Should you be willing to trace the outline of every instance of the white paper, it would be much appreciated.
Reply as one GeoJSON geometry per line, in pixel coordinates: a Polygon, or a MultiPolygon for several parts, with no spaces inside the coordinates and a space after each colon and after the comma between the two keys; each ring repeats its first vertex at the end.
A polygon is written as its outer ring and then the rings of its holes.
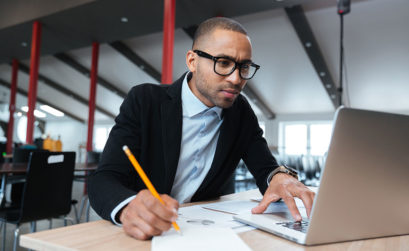
{"type": "MultiPolygon", "coordinates": [[[[259,203],[253,200],[249,201],[250,200],[234,201],[226,201],[200,205],[204,208],[222,212],[224,212],[236,215],[241,214],[246,214],[251,213],[251,209],[257,206],[259,203]]],[[[271,213],[276,213],[289,212],[288,208],[283,201],[278,201],[280,202],[275,202],[271,203],[264,213],[266,214],[271,213]]],[[[307,217],[305,208],[302,201],[296,197],[295,199],[296,204],[300,212],[302,217],[307,217]]]]}
{"type": "Polygon", "coordinates": [[[204,208],[227,213],[234,214],[240,214],[252,212],[250,210],[258,205],[258,203],[253,201],[247,200],[231,200],[233,201],[215,202],[217,203],[202,204],[201,206],[204,208]]]}
{"type": "Polygon", "coordinates": [[[173,229],[170,230],[164,233],[160,236],[155,236],[152,241],[152,251],[167,251],[171,250],[186,251],[224,251],[228,250],[241,251],[249,251],[251,250],[235,233],[231,228],[224,228],[204,226],[196,226],[177,221],[182,231],[182,235],[180,235],[173,229]]]}
{"type": "Polygon", "coordinates": [[[255,229],[255,228],[239,222],[232,218],[232,214],[210,210],[203,208],[200,204],[195,206],[185,207],[179,208],[178,215],[179,213],[178,221],[176,222],[181,222],[185,224],[196,226],[227,227],[233,229],[237,233],[251,230],[255,229]]]}

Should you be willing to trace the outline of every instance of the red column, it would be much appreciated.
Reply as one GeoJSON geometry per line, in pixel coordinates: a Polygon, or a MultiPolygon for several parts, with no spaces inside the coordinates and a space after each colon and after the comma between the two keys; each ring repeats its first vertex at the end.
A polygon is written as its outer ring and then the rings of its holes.
{"type": "Polygon", "coordinates": [[[34,114],[35,104],[36,106],[37,88],[38,75],[39,63],[40,52],[41,40],[41,24],[39,21],[35,21],[33,25],[32,38],[31,50],[30,71],[30,77],[28,95],[28,104],[27,121],[27,125],[26,144],[33,144],[34,121],[35,122],[34,114]]]}
{"type": "Polygon", "coordinates": [[[163,35],[163,47],[162,70],[162,78],[161,80],[162,84],[172,84],[173,58],[174,39],[175,19],[175,4],[176,0],[164,0],[164,12],[163,35]]]}
{"type": "Polygon", "coordinates": [[[88,127],[87,148],[86,147],[87,152],[93,150],[93,135],[94,119],[95,107],[96,93],[97,75],[98,61],[99,47],[99,43],[95,42],[92,45],[92,58],[91,73],[90,80],[91,78],[90,87],[89,106],[88,127]]]}
{"type": "Polygon", "coordinates": [[[13,141],[14,121],[15,104],[16,98],[18,70],[18,62],[15,58],[12,61],[12,72],[11,85],[10,92],[9,113],[9,119],[7,133],[6,153],[11,155],[12,151],[13,141]]]}

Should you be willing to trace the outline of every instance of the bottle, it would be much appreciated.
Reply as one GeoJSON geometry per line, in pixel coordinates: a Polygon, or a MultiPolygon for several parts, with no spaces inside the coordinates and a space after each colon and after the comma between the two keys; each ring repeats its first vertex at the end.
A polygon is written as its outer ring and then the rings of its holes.
{"type": "Polygon", "coordinates": [[[48,134],[46,138],[45,140],[44,138],[43,145],[43,149],[46,150],[52,151],[52,141],[49,134],[48,134]]]}
{"type": "Polygon", "coordinates": [[[60,137],[60,135],[58,135],[58,138],[55,142],[55,151],[61,152],[62,150],[62,143],[60,137]]]}

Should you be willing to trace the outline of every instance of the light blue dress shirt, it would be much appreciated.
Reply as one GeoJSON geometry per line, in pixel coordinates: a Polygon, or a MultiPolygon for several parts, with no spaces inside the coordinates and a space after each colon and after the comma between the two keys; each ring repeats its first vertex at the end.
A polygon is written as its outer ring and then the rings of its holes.
{"type": "Polygon", "coordinates": [[[220,128],[223,121],[222,116],[222,108],[216,107],[209,108],[204,104],[193,94],[188,85],[187,78],[188,74],[186,74],[182,87],[181,97],[182,101],[183,120],[181,146],[179,160],[174,182],[170,195],[180,203],[190,202],[192,197],[202,183],[211,167],[216,149],[220,128]]]}

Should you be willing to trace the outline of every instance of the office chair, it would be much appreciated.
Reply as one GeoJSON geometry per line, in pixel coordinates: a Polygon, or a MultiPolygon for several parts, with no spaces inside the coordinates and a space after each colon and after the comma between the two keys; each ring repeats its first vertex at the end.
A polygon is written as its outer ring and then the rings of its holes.
{"type": "MultiPolygon", "coordinates": [[[[9,183],[11,183],[11,194],[10,196],[12,205],[19,206],[20,201],[21,203],[21,198],[25,180],[25,175],[12,175],[9,179],[9,183]]],[[[28,163],[31,152],[36,152],[38,151],[43,152],[48,150],[29,148],[24,148],[24,146],[20,147],[18,147],[13,149],[13,154],[12,163],[15,164],[28,163]]]]}
{"type": "MultiPolygon", "coordinates": [[[[90,203],[88,197],[88,195],[85,188],[84,189],[84,193],[81,200],[79,212],[79,217],[77,217],[77,223],[79,223],[84,210],[85,208],[85,214],[86,216],[85,221],[87,222],[89,221],[90,209],[90,203]]],[[[101,154],[101,152],[89,151],[88,150],[86,161],[87,165],[98,164],[100,160],[101,154]]],[[[79,182],[83,182],[87,185],[87,181],[89,174],[89,173],[84,174],[86,175],[76,175],[74,176],[74,180],[79,182]]]]}
{"type": "Polygon", "coordinates": [[[6,223],[16,224],[16,229],[14,233],[14,237],[13,250],[16,250],[17,244],[17,240],[19,236],[19,228],[21,224],[31,222],[31,230],[35,232],[35,221],[40,220],[54,218],[67,215],[70,211],[71,205],[71,198],[75,161],[75,152],[33,152],[30,157],[21,202],[19,208],[12,207],[0,209],[0,219],[3,223],[3,250],[5,250],[6,230],[6,223]]]}

